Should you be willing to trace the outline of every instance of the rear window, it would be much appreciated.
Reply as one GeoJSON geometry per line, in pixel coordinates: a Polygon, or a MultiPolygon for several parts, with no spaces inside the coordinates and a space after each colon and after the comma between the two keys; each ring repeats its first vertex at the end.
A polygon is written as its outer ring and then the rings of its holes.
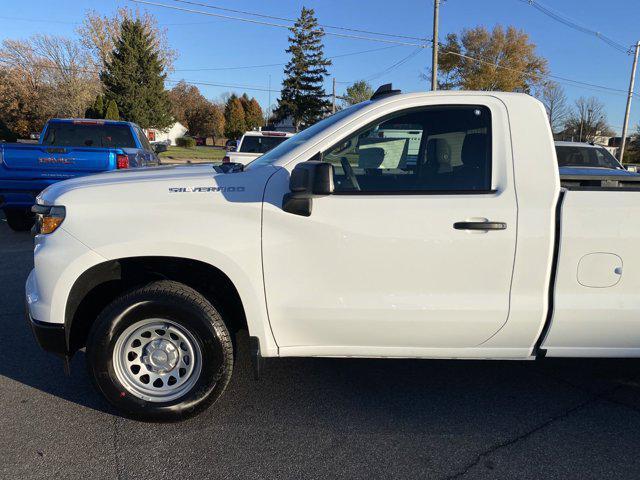
{"type": "Polygon", "coordinates": [[[43,141],[45,145],[66,147],[66,146],[107,148],[137,148],[130,128],[125,125],[101,124],[85,124],[66,122],[54,122],[48,125],[45,137],[43,141]]]}
{"type": "Polygon", "coordinates": [[[245,136],[240,145],[240,152],[255,153],[263,154],[274,148],[288,139],[284,136],[275,137],[267,136],[245,136]]]}
{"type": "Polygon", "coordinates": [[[594,168],[623,169],[619,163],[606,149],[598,147],[566,146],[556,146],[556,151],[559,167],[581,167],[594,168]]]}

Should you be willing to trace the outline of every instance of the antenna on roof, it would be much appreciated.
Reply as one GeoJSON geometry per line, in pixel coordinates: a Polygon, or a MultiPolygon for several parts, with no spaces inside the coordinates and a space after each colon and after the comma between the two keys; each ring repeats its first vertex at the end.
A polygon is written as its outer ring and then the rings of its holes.
{"type": "Polygon", "coordinates": [[[400,94],[402,90],[396,89],[394,90],[391,83],[386,83],[388,84],[381,85],[374,93],[371,98],[371,100],[375,100],[381,98],[392,95],[400,94]]]}

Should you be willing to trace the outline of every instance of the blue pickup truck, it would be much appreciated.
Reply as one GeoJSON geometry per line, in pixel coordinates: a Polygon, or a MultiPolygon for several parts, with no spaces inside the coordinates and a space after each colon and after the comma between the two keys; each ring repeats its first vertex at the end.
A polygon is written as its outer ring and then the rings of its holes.
{"type": "Polygon", "coordinates": [[[45,125],[38,144],[0,144],[0,206],[4,212],[8,225],[15,231],[30,229],[34,221],[30,209],[35,202],[35,197],[50,184],[73,177],[111,170],[159,165],[157,153],[166,149],[166,145],[161,144],[151,145],[142,129],[132,122],[85,119],[51,119],[45,125]]]}

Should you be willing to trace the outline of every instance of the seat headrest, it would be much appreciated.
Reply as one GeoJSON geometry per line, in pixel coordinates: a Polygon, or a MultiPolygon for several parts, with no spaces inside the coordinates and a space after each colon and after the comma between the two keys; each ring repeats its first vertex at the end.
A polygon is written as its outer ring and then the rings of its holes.
{"type": "Polygon", "coordinates": [[[486,159],[487,137],[487,133],[474,133],[470,134],[467,134],[464,139],[461,152],[461,160],[464,166],[469,167],[479,167],[484,166],[486,159]]]}
{"type": "Polygon", "coordinates": [[[451,148],[448,141],[442,138],[433,138],[428,140],[426,147],[427,158],[427,162],[432,168],[436,168],[442,173],[448,171],[452,168],[451,161],[451,148]]]}

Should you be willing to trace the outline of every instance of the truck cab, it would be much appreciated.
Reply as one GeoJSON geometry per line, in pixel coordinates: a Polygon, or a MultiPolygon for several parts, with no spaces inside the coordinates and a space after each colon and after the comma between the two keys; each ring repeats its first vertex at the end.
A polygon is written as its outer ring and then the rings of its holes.
{"type": "Polygon", "coordinates": [[[258,131],[249,131],[245,133],[237,143],[235,148],[229,150],[223,159],[223,163],[236,163],[245,165],[282,143],[294,134],[286,132],[260,130],[258,131]]]}

